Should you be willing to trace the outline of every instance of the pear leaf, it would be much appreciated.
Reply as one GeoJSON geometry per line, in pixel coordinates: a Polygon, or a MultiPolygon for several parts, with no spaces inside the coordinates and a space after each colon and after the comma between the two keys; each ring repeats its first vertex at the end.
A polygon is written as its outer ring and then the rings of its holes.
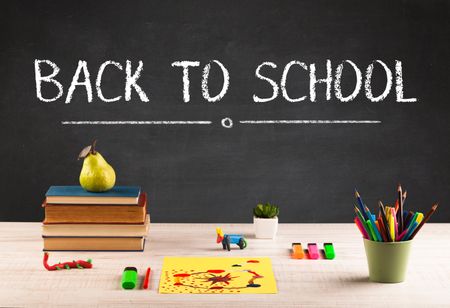
{"type": "Polygon", "coordinates": [[[92,145],[90,145],[83,148],[78,157],[78,159],[82,159],[83,157],[83,159],[88,156],[88,155],[91,151],[92,145]]]}

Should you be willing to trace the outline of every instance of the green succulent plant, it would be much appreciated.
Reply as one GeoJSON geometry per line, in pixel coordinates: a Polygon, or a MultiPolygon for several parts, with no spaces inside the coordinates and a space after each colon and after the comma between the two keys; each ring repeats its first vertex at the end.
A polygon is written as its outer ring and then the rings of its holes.
{"type": "Polygon", "coordinates": [[[260,218],[273,218],[279,215],[279,207],[275,205],[272,205],[269,203],[264,204],[260,203],[253,209],[253,213],[255,217],[260,218]]]}

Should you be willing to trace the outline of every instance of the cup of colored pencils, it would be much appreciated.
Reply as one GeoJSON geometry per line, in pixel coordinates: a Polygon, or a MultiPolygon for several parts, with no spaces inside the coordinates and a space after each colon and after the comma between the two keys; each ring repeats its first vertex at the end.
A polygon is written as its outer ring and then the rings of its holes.
{"type": "Polygon", "coordinates": [[[355,189],[356,205],[354,206],[355,216],[354,221],[364,239],[364,243],[369,269],[369,279],[376,282],[395,283],[404,281],[407,267],[411,242],[423,226],[430,218],[436,210],[438,205],[434,204],[426,215],[420,212],[409,211],[405,209],[405,205],[407,192],[402,190],[401,184],[397,187],[397,197],[393,206],[384,205],[380,200],[378,204],[378,215],[372,213],[362,200],[361,196],[355,189]]]}

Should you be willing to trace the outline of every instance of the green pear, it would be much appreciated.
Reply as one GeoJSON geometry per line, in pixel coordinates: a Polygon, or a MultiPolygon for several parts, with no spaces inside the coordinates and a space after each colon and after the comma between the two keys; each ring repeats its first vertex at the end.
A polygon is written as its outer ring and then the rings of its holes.
{"type": "Polygon", "coordinates": [[[79,155],[79,159],[82,158],[84,159],[83,166],[79,178],[80,185],[86,190],[92,192],[104,192],[109,190],[114,187],[116,178],[115,171],[107,162],[100,153],[95,150],[96,140],[95,140],[92,145],[88,146],[83,149],[79,155]]]}

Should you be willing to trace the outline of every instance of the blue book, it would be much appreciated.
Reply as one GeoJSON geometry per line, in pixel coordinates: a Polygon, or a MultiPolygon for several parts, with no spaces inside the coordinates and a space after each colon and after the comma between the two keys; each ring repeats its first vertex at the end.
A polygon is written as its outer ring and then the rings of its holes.
{"type": "Polygon", "coordinates": [[[139,197],[141,190],[139,186],[116,186],[106,192],[89,192],[85,190],[80,186],[51,186],[46,193],[46,204],[110,204],[108,205],[116,204],[126,204],[130,205],[134,204],[138,204],[139,197]]]}

